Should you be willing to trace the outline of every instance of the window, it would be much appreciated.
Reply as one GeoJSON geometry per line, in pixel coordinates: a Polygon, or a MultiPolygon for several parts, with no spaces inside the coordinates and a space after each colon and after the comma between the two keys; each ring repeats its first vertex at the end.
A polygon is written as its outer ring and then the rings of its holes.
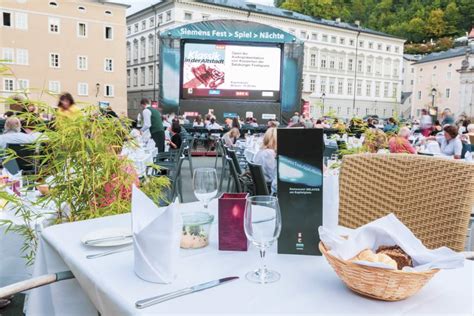
{"type": "Polygon", "coordinates": [[[138,42],[136,39],[133,44],[133,59],[137,59],[139,58],[138,53],[138,42]]]}
{"type": "Polygon", "coordinates": [[[323,34],[322,37],[322,41],[324,42],[328,42],[328,35],[323,34]]]}
{"type": "Polygon", "coordinates": [[[49,85],[48,88],[50,92],[56,93],[60,93],[60,82],[58,81],[49,81],[49,85]]]}
{"type": "Polygon", "coordinates": [[[113,59],[110,58],[106,58],[105,61],[104,70],[107,72],[113,72],[113,59]]]}
{"type": "Polygon", "coordinates": [[[330,78],[329,81],[329,92],[330,94],[334,94],[335,92],[335,78],[330,78]]]}
{"type": "Polygon", "coordinates": [[[148,67],[148,83],[149,85],[153,85],[154,83],[154,69],[153,65],[148,67]]]}
{"type": "Polygon", "coordinates": [[[80,12],[86,12],[86,11],[85,7],[81,6],[79,6],[78,9],[80,12]]]}
{"type": "Polygon", "coordinates": [[[395,52],[398,53],[399,53],[399,48],[397,45],[395,48],[395,52]]]}
{"type": "Polygon", "coordinates": [[[114,89],[113,85],[108,84],[106,85],[105,86],[105,95],[103,96],[109,97],[113,97],[114,95],[114,89]]]}
{"type": "Polygon", "coordinates": [[[337,40],[336,36],[331,36],[331,43],[335,43],[334,44],[338,41],[337,40]]]}
{"type": "Polygon", "coordinates": [[[349,59],[348,60],[348,70],[351,71],[353,70],[353,59],[351,58],[349,59]]]}
{"type": "Polygon", "coordinates": [[[3,48],[2,53],[2,59],[4,63],[14,63],[15,61],[15,56],[14,49],[12,48],[3,48]]]}
{"type": "Polygon", "coordinates": [[[192,20],[192,13],[190,12],[185,12],[184,15],[184,20],[188,21],[192,20]]]}
{"type": "Polygon", "coordinates": [[[58,7],[58,6],[57,2],[53,1],[51,1],[50,0],[49,5],[53,7],[58,7]]]}
{"type": "Polygon", "coordinates": [[[78,83],[78,92],[77,92],[79,96],[87,96],[88,94],[88,84],[86,83],[78,83]]]}
{"type": "Polygon", "coordinates": [[[50,17],[49,19],[48,17],[48,22],[49,26],[48,29],[49,33],[60,33],[60,19],[58,18],[54,18],[50,17]]]}
{"type": "Polygon", "coordinates": [[[364,47],[364,42],[363,41],[359,41],[359,47],[362,48],[364,47]]]}
{"type": "Polygon", "coordinates": [[[446,98],[450,98],[450,88],[446,88],[445,93],[446,98]]]}
{"type": "Polygon", "coordinates": [[[447,80],[451,80],[452,75],[451,72],[447,72],[447,77],[446,75],[447,80]]]}
{"type": "Polygon", "coordinates": [[[418,99],[421,100],[422,95],[421,91],[418,91],[418,99]]]}
{"type": "Polygon", "coordinates": [[[331,59],[329,63],[329,67],[330,69],[334,69],[335,67],[335,61],[331,59]]]}
{"type": "Polygon", "coordinates": [[[316,90],[316,80],[313,76],[312,78],[310,78],[309,90],[312,92],[315,92],[316,90]]]}
{"type": "Polygon", "coordinates": [[[136,67],[133,71],[133,85],[136,87],[138,84],[138,70],[136,67]]]}
{"type": "Polygon", "coordinates": [[[353,81],[351,80],[349,80],[347,84],[347,93],[348,95],[352,95],[353,93],[353,81]]]}
{"type": "Polygon", "coordinates": [[[59,68],[60,66],[59,54],[55,53],[50,53],[49,56],[49,64],[51,68],[59,68]]]}
{"type": "Polygon", "coordinates": [[[352,46],[354,46],[355,41],[353,40],[355,39],[350,39],[349,41],[349,45],[352,46]]]}
{"type": "Polygon", "coordinates": [[[127,35],[130,35],[131,33],[131,26],[128,26],[127,29],[127,35]]]}
{"type": "Polygon", "coordinates": [[[386,51],[389,52],[391,51],[391,46],[390,45],[386,45],[386,51]]]}
{"type": "Polygon", "coordinates": [[[28,65],[29,61],[29,57],[28,50],[26,49],[17,49],[16,52],[16,64],[23,65],[28,65]]]}
{"type": "Polygon", "coordinates": [[[367,73],[370,73],[368,74],[372,73],[372,63],[370,62],[368,62],[366,66],[367,73]]]}
{"type": "Polygon", "coordinates": [[[88,63],[87,56],[78,56],[77,59],[77,66],[78,70],[87,70],[88,66],[88,63]]]}
{"type": "Polygon", "coordinates": [[[316,33],[312,33],[311,36],[311,40],[316,41],[317,41],[318,37],[318,34],[316,33]]]}
{"type": "Polygon", "coordinates": [[[289,29],[289,33],[293,35],[294,35],[296,31],[293,29],[289,29]]]}
{"type": "Polygon", "coordinates": [[[160,14],[158,16],[158,24],[162,24],[163,22],[163,16],[164,15],[160,14]]]}
{"type": "Polygon", "coordinates": [[[340,59],[338,63],[338,68],[339,70],[343,70],[344,66],[344,63],[342,59],[340,59]]]}
{"type": "Polygon", "coordinates": [[[366,96],[371,96],[372,92],[371,94],[371,90],[372,82],[370,81],[366,81],[366,96]]]}
{"type": "Polygon", "coordinates": [[[18,79],[17,82],[17,88],[18,90],[22,90],[23,91],[28,90],[29,86],[29,80],[25,79],[18,79]]]}
{"type": "Polygon", "coordinates": [[[3,81],[3,90],[6,91],[14,91],[14,79],[6,78],[4,78],[3,81]]]}
{"type": "Polygon", "coordinates": [[[140,70],[140,83],[143,87],[145,85],[145,81],[146,73],[145,74],[146,69],[145,67],[141,67],[140,70]]]}
{"type": "Polygon", "coordinates": [[[110,26],[106,26],[104,31],[105,39],[109,39],[109,40],[113,39],[113,28],[110,26]]]}
{"type": "Polygon", "coordinates": [[[320,92],[322,93],[326,93],[326,77],[321,77],[320,86],[320,92]]]}
{"type": "Polygon", "coordinates": [[[150,27],[154,27],[155,25],[155,21],[154,17],[150,17],[149,19],[149,23],[150,27]]]}
{"type": "Polygon", "coordinates": [[[362,80],[357,80],[356,91],[357,96],[362,96],[362,80]]]}
{"type": "Polygon", "coordinates": [[[17,29],[21,29],[24,30],[28,29],[28,16],[26,13],[22,13],[19,12],[15,13],[15,26],[17,29]]]}
{"type": "Polygon", "coordinates": [[[310,66],[312,67],[316,67],[316,54],[311,54],[310,57],[310,66]]]}
{"type": "Polygon", "coordinates": [[[390,83],[386,82],[384,84],[384,94],[383,94],[385,98],[389,97],[389,84],[390,83]]]}
{"type": "Polygon", "coordinates": [[[345,38],[342,38],[342,36],[339,40],[340,45],[345,45],[345,38]]]}
{"type": "Polygon", "coordinates": [[[146,50],[146,41],[144,37],[142,37],[140,41],[140,56],[141,58],[145,58],[146,50]]]}
{"type": "Polygon", "coordinates": [[[397,86],[396,84],[392,84],[392,98],[396,98],[397,96],[397,86]]]}
{"type": "Polygon", "coordinates": [[[3,12],[2,15],[2,25],[6,27],[11,27],[12,25],[11,13],[7,12],[3,12]]]}
{"type": "Polygon", "coordinates": [[[209,15],[204,15],[203,13],[202,18],[202,20],[209,20],[210,15],[209,17],[209,15]]]}
{"type": "Polygon", "coordinates": [[[129,69],[127,71],[127,87],[130,87],[131,81],[131,73],[129,69]]]}
{"type": "Polygon", "coordinates": [[[148,43],[148,54],[149,56],[153,56],[154,55],[154,51],[155,47],[154,38],[153,36],[149,36],[148,43]]]}
{"type": "Polygon", "coordinates": [[[171,11],[167,11],[166,14],[166,22],[172,21],[171,20],[171,11]]]}
{"type": "Polygon", "coordinates": [[[138,32],[138,23],[135,23],[134,26],[134,31],[135,33],[138,32]]]}
{"type": "Polygon", "coordinates": [[[305,31],[300,31],[300,38],[305,39],[306,39],[307,35],[307,32],[305,31]]]}
{"type": "Polygon", "coordinates": [[[377,47],[378,50],[382,50],[382,45],[383,44],[379,43],[378,42],[377,47]]]}
{"type": "Polygon", "coordinates": [[[321,68],[325,69],[326,67],[326,61],[327,63],[326,58],[326,56],[323,56],[321,60],[321,68]]]}
{"type": "Polygon", "coordinates": [[[357,69],[358,72],[362,72],[363,65],[363,61],[362,60],[358,60],[358,64],[357,69]]]}
{"type": "Polygon", "coordinates": [[[112,15],[112,12],[108,10],[104,12],[106,15],[112,15]]]}
{"type": "Polygon", "coordinates": [[[376,82],[375,85],[375,97],[380,97],[380,84],[381,84],[380,82],[376,82]]]}
{"type": "Polygon", "coordinates": [[[146,20],[143,20],[141,23],[141,30],[145,30],[146,28],[146,20]]]}
{"type": "Polygon", "coordinates": [[[373,42],[369,42],[368,45],[369,49],[373,49],[373,42]]]}
{"type": "Polygon", "coordinates": [[[343,80],[341,77],[338,81],[338,83],[337,94],[342,95],[343,93],[343,80]]]}
{"type": "Polygon", "coordinates": [[[127,42],[126,47],[126,58],[128,62],[130,61],[131,57],[131,47],[130,42],[127,42]]]}
{"type": "Polygon", "coordinates": [[[87,37],[87,28],[86,23],[79,22],[77,28],[77,36],[80,37],[87,37]]]}

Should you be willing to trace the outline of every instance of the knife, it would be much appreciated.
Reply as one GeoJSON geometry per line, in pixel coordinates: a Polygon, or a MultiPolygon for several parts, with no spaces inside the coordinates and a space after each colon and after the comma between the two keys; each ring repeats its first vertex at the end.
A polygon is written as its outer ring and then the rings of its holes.
{"type": "Polygon", "coordinates": [[[91,239],[84,241],[85,246],[86,245],[89,245],[104,242],[110,241],[114,241],[131,238],[134,236],[131,234],[127,234],[125,235],[116,236],[104,237],[95,239],[91,239]]]}
{"type": "Polygon", "coordinates": [[[142,309],[169,300],[204,290],[208,289],[239,279],[239,277],[234,276],[232,277],[228,277],[200,284],[190,287],[186,288],[176,291],[149,298],[137,301],[135,304],[137,309],[142,309]]]}

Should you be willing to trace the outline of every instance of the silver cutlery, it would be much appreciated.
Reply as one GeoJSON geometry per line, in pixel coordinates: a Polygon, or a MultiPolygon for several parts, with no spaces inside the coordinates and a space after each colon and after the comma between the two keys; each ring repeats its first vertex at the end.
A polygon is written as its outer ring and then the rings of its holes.
{"type": "Polygon", "coordinates": [[[115,236],[105,237],[94,239],[90,239],[84,242],[85,245],[91,245],[103,242],[111,241],[115,241],[132,238],[134,236],[131,234],[127,234],[129,235],[125,235],[115,236]]]}
{"type": "Polygon", "coordinates": [[[141,309],[169,300],[197,292],[215,287],[235,280],[239,279],[239,277],[234,276],[232,277],[228,277],[208,282],[200,284],[190,287],[186,288],[176,291],[149,298],[137,301],[135,304],[136,308],[141,309]]]}
{"type": "Polygon", "coordinates": [[[128,251],[132,249],[132,247],[131,246],[127,246],[121,248],[103,252],[89,255],[86,256],[87,259],[93,259],[109,255],[122,252],[128,251]]]}

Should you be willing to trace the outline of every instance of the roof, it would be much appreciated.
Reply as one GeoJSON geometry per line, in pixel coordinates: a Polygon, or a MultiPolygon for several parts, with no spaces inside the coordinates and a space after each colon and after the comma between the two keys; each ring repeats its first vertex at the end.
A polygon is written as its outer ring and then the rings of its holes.
{"type": "MultiPolygon", "coordinates": [[[[301,14],[296,12],[262,4],[249,3],[244,0],[195,0],[195,2],[212,5],[245,11],[251,13],[251,12],[256,13],[280,17],[300,21],[344,29],[346,30],[364,33],[403,40],[405,39],[399,37],[367,28],[346,22],[324,19],[301,14]]],[[[157,0],[153,5],[127,16],[127,19],[137,16],[154,6],[159,6],[169,4],[170,0],[157,0]]]]}
{"type": "Polygon", "coordinates": [[[413,54],[404,54],[403,57],[405,60],[412,61],[416,61],[420,60],[423,56],[424,55],[415,54],[417,55],[413,54]]]}
{"type": "Polygon", "coordinates": [[[243,0],[194,0],[198,2],[209,4],[252,12],[256,13],[269,15],[292,19],[307,22],[344,29],[352,31],[381,36],[395,38],[403,40],[402,38],[385,33],[352,24],[345,22],[338,22],[334,20],[327,20],[302,14],[292,11],[270,6],[252,3],[248,3],[243,0]]]}
{"type": "Polygon", "coordinates": [[[462,46],[454,48],[445,51],[433,53],[427,55],[418,61],[413,64],[419,64],[439,60],[457,57],[465,55],[468,47],[466,46],[462,46]]]}
{"type": "Polygon", "coordinates": [[[121,6],[127,9],[131,7],[131,5],[125,3],[121,3],[112,1],[102,0],[98,0],[99,3],[109,5],[114,5],[121,6]]]}

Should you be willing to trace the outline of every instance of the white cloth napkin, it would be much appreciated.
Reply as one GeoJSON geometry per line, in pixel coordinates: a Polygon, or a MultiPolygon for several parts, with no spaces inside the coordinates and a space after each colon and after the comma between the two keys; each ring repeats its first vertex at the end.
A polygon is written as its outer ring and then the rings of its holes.
{"type": "Polygon", "coordinates": [[[149,282],[162,283],[171,283],[175,278],[176,274],[175,269],[179,255],[181,233],[182,231],[182,218],[176,206],[172,204],[167,207],[159,207],[140,190],[133,185],[132,196],[132,225],[134,252],[134,269],[136,274],[141,278],[149,282]]]}
{"type": "MultiPolygon", "coordinates": [[[[436,268],[443,269],[459,268],[463,266],[464,262],[464,257],[461,253],[457,253],[446,247],[442,247],[432,250],[426,248],[405,225],[398,220],[394,214],[390,214],[356,229],[349,235],[347,239],[342,238],[329,228],[320,226],[319,231],[320,238],[325,245],[331,249],[330,253],[344,260],[348,260],[354,257],[362,251],[366,249],[377,250],[379,246],[384,245],[390,246],[397,245],[403,249],[413,260],[414,268],[406,267],[402,270],[409,270],[422,271],[436,268]]],[[[379,263],[372,263],[364,261],[357,261],[361,264],[386,268],[390,268],[390,266],[379,263]]]]}

